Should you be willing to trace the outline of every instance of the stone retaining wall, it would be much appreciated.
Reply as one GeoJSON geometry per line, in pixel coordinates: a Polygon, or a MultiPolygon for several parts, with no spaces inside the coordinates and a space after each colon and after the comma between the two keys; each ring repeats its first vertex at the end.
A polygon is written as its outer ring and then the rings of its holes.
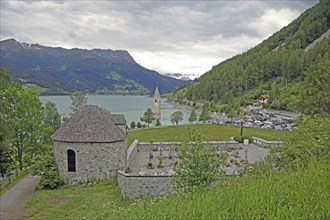
{"type": "Polygon", "coordinates": [[[160,196],[161,195],[170,194],[173,190],[173,183],[170,177],[168,176],[140,176],[132,175],[125,173],[122,171],[118,171],[118,180],[122,195],[125,197],[133,198],[144,195],[160,196]]]}
{"type": "MultiPolygon", "coordinates": [[[[118,171],[118,179],[119,185],[121,189],[122,195],[126,197],[132,198],[144,195],[148,195],[158,196],[164,194],[170,194],[173,190],[173,183],[170,177],[170,173],[165,172],[154,174],[145,174],[145,175],[138,173],[127,173],[123,171],[118,171]]],[[[130,167],[134,158],[138,154],[139,150],[141,152],[149,151],[151,147],[152,148],[156,147],[169,148],[174,148],[182,144],[182,142],[139,142],[138,140],[134,140],[134,141],[131,145],[127,151],[126,162],[126,167],[130,167]]],[[[218,146],[219,150],[223,150],[225,147],[232,146],[237,146],[238,142],[232,140],[230,141],[211,141],[203,142],[204,144],[212,146],[218,146]]]]}
{"type": "Polygon", "coordinates": [[[253,143],[264,147],[278,147],[280,146],[285,142],[281,141],[267,141],[263,139],[254,137],[252,137],[253,141],[253,143]]]}
{"type": "MultiPolygon", "coordinates": [[[[170,147],[174,147],[179,146],[183,143],[181,142],[151,142],[153,143],[147,142],[138,142],[137,147],[138,145],[138,150],[145,151],[149,151],[151,146],[151,148],[156,147],[164,147],[162,148],[170,147]]],[[[231,141],[204,141],[201,143],[208,145],[214,146],[218,146],[219,150],[224,148],[228,146],[233,146],[239,144],[239,143],[233,140],[229,140],[231,141]]]]}
{"type": "Polygon", "coordinates": [[[136,139],[135,139],[129,148],[128,147],[126,158],[126,168],[130,166],[132,161],[136,155],[137,153],[139,141],[136,139]]]}
{"type": "MultiPolygon", "coordinates": [[[[132,198],[144,195],[148,195],[157,196],[164,194],[170,194],[173,190],[173,183],[170,177],[170,174],[165,172],[163,173],[150,174],[132,173],[126,173],[123,171],[118,171],[118,179],[119,185],[121,189],[122,195],[126,197],[132,198]]],[[[133,158],[137,155],[139,151],[142,152],[148,151],[152,148],[157,147],[161,147],[165,149],[172,148],[172,149],[182,144],[181,142],[140,142],[137,140],[135,140],[127,151],[126,164],[131,165],[133,158]]],[[[233,140],[228,141],[207,141],[202,143],[212,146],[218,146],[218,150],[223,150],[227,147],[238,146],[239,143],[233,140]]],[[[268,141],[258,138],[253,137],[253,143],[263,146],[279,146],[284,143],[281,141],[268,141]]]]}

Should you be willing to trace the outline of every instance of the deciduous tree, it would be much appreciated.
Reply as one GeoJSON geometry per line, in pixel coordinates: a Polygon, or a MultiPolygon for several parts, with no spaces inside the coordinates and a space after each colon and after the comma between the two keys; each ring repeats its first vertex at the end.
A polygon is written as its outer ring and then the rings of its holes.
{"type": "Polygon", "coordinates": [[[149,124],[156,119],[153,112],[152,112],[151,108],[148,108],[144,113],[143,117],[140,118],[140,119],[142,122],[146,122],[148,125],[149,128],[149,124]]]}
{"type": "Polygon", "coordinates": [[[171,123],[174,124],[174,122],[177,126],[179,123],[179,122],[183,120],[183,113],[180,111],[176,111],[172,113],[170,117],[171,123]]]}
{"type": "Polygon", "coordinates": [[[8,144],[14,152],[15,159],[18,163],[20,169],[22,170],[24,165],[35,155],[35,149],[42,138],[42,122],[43,118],[42,105],[34,90],[28,89],[24,89],[18,84],[13,84],[6,89],[1,91],[0,98],[1,96],[1,103],[5,106],[0,115],[11,130],[11,135],[7,138],[8,144]]]}
{"type": "Polygon", "coordinates": [[[87,98],[85,94],[85,93],[78,91],[70,95],[71,103],[71,108],[74,113],[79,107],[80,107],[86,104],[87,102],[87,98]]]}
{"type": "Polygon", "coordinates": [[[61,116],[58,111],[55,103],[48,101],[44,106],[43,111],[44,117],[43,122],[43,126],[46,133],[45,134],[45,138],[47,137],[51,143],[50,138],[51,134],[53,134],[60,126],[62,121],[61,116]]]}

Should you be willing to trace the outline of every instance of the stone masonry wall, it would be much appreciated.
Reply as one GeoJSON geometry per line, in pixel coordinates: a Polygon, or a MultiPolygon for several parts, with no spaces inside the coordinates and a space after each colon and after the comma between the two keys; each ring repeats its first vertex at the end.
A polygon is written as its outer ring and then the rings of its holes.
{"type": "Polygon", "coordinates": [[[136,139],[135,139],[129,148],[128,147],[126,158],[126,168],[130,166],[132,161],[136,155],[137,154],[138,146],[139,141],[136,139]]]}
{"type": "Polygon", "coordinates": [[[260,138],[252,137],[254,145],[255,144],[257,144],[264,147],[279,147],[283,145],[285,143],[282,141],[267,141],[260,138]]]}
{"type": "Polygon", "coordinates": [[[116,175],[118,170],[123,170],[125,165],[126,149],[126,141],[117,142],[111,143],[79,143],[61,142],[55,141],[54,146],[54,155],[60,174],[67,183],[84,182],[91,178],[104,179],[109,178],[116,175]],[[67,151],[72,149],[76,155],[76,172],[68,172],[68,164],[67,151]]]}
{"type": "Polygon", "coordinates": [[[144,195],[149,195],[158,196],[172,193],[173,189],[173,183],[171,179],[167,176],[132,176],[121,171],[118,171],[118,180],[122,195],[125,197],[133,198],[144,195]]]}
{"type": "MultiPolygon", "coordinates": [[[[153,143],[147,142],[138,142],[138,150],[143,150],[141,151],[149,150],[151,146],[151,148],[160,146],[164,148],[168,147],[172,148],[171,147],[179,146],[183,143],[181,142],[151,142],[153,143]]],[[[207,145],[216,146],[220,149],[223,149],[228,146],[235,146],[239,144],[239,143],[233,140],[229,141],[203,141],[202,143],[207,145]]]]}

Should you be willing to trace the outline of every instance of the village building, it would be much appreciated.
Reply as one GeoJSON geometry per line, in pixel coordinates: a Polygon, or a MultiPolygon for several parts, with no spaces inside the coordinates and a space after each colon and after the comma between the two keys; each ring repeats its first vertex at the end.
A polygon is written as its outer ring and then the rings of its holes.
{"type": "Polygon", "coordinates": [[[156,87],[153,97],[153,112],[155,116],[156,119],[160,119],[161,117],[161,98],[160,93],[158,87],[156,87]]]}
{"type": "Polygon", "coordinates": [[[124,115],[114,115],[109,113],[94,105],[85,105],[78,109],[52,136],[54,143],[54,155],[61,177],[68,183],[83,182],[93,178],[100,179],[109,178],[116,175],[118,170],[123,170],[125,166],[127,140],[126,127],[126,121],[124,115]]]}
{"type": "Polygon", "coordinates": [[[257,101],[261,104],[269,102],[268,101],[268,95],[260,95],[257,99],[257,101]]]}

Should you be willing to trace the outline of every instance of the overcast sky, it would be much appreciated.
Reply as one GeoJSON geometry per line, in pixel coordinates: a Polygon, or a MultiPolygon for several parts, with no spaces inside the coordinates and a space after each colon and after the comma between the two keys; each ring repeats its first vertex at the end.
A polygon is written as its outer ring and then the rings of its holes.
{"type": "Polygon", "coordinates": [[[201,75],[222,61],[246,50],[260,43],[272,34],[291,22],[307,9],[314,5],[319,1],[311,0],[287,1],[283,0],[237,1],[222,1],[218,0],[208,1],[104,1],[97,0],[93,1],[86,0],[82,1],[73,0],[61,1],[29,1],[1,0],[1,40],[12,38],[24,43],[38,43],[45,46],[59,46],[67,48],[81,48],[90,49],[97,48],[119,50],[127,50],[139,64],[147,68],[155,70],[161,73],[181,73],[201,75]]]}

